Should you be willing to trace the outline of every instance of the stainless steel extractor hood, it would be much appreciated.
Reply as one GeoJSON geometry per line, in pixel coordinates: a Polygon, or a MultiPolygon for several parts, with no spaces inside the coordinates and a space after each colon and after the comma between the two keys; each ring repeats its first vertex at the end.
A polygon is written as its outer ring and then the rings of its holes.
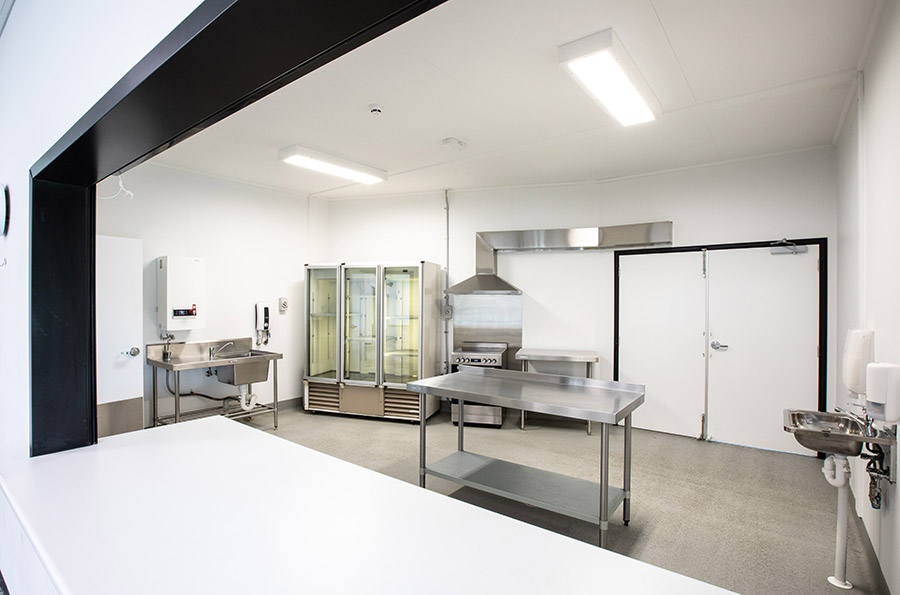
{"type": "Polygon", "coordinates": [[[645,246],[672,245],[673,223],[669,221],[589,228],[476,232],[476,275],[446,289],[446,294],[478,294],[511,295],[522,294],[520,290],[497,275],[497,252],[573,251],[611,249],[645,246]]]}

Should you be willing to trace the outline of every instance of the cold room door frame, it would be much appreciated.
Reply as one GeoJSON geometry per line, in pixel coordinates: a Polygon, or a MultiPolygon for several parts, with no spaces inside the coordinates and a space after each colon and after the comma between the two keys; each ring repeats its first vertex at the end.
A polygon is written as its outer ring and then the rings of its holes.
{"type": "MultiPolygon", "coordinates": [[[[631,255],[664,254],[761,248],[770,248],[775,242],[773,241],[702,245],[682,247],[656,248],[614,251],[614,296],[613,380],[619,380],[620,354],[620,259],[631,255]]],[[[827,320],[828,313],[827,294],[827,238],[812,238],[810,239],[793,239],[787,241],[798,246],[818,246],[819,256],[818,285],[818,344],[819,348],[818,367],[818,410],[825,411],[827,406],[827,320]]],[[[704,423],[701,437],[706,437],[706,427],[704,423]]]]}

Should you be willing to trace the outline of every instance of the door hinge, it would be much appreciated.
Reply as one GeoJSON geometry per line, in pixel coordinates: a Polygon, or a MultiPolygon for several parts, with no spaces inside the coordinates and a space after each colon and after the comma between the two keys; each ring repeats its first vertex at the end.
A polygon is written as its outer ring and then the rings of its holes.
{"type": "Polygon", "coordinates": [[[707,276],[707,258],[708,252],[705,248],[702,251],[702,277],[705,279],[707,276]]]}

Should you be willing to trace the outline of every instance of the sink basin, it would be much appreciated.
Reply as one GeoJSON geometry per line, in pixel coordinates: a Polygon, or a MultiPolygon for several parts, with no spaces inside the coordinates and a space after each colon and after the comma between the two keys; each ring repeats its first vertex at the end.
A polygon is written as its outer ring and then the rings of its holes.
{"type": "Polygon", "coordinates": [[[863,443],[873,441],[873,439],[865,436],[865,427],[856,419],[846,414],[814,411],[786,409],[784,413],[784,427],[785,431],[792,433],[799,444],[811,450],[846,456],[859,456],[863,443]]]}
{"type": "Polygon", "coordinates": [[[847,413],[804,410],[784,409],[784,430],[793,434],[798,443],[809,449],[825,453],[849,456],[860,455],[863,443],[871,443],[891,446],[896,444],[896,439],[893,434],[882,430],[876,431],[874,436],[867,436],[864,423],[847,413]]]}
{"type": "Polygon", "coordinates": [[[272,354],[268,352],[255,350],[247,350],[238,352],[224,353],[215,356],[211,359],[216,365],[216,374],[219,382],[235,385],[250,384],[264,382],[268,379],[269,363],[272,354]]]}

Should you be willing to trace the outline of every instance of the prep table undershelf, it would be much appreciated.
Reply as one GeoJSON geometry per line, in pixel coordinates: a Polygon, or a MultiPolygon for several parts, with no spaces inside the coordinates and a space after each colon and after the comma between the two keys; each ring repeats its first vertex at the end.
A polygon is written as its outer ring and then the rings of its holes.
{"type": "MultiPolygon", "coordinates": [[[[601,486],[597,483],[477,454],[463,451],[458,451],[426,467],[426,474],[441,478],[530,505],[596,524],[600,523],[599,506],[601,486]]],[[[610,517],[625,499],[625,491],[610,485],[608,512],[610,517]]]]}
{"type": "Polygon", "coordinates": [[[599,525],[599,546],[606,548],[610,515],[622,504],[624,524],[630,521],[631,441],[631,414],[644,400],[644,385],[554,375],[462,366],[458,372],[408,383],[407,390],[420,393],[420,404],[427,394],[458,400],[458,447],[456,452],[430,465],[426,464],[426,425],[424,417],[420,417],[420,486],[425,488],[425,476],[431,475],[599,525]],[[548,413],[601,423],[600,482],[596,483],[467,452],[464,447],[464,409],[466,401],[548,413]],[[622,489],[609,486],[609,426],[623,420],[624,424],[624,473],[622,489]]]}

